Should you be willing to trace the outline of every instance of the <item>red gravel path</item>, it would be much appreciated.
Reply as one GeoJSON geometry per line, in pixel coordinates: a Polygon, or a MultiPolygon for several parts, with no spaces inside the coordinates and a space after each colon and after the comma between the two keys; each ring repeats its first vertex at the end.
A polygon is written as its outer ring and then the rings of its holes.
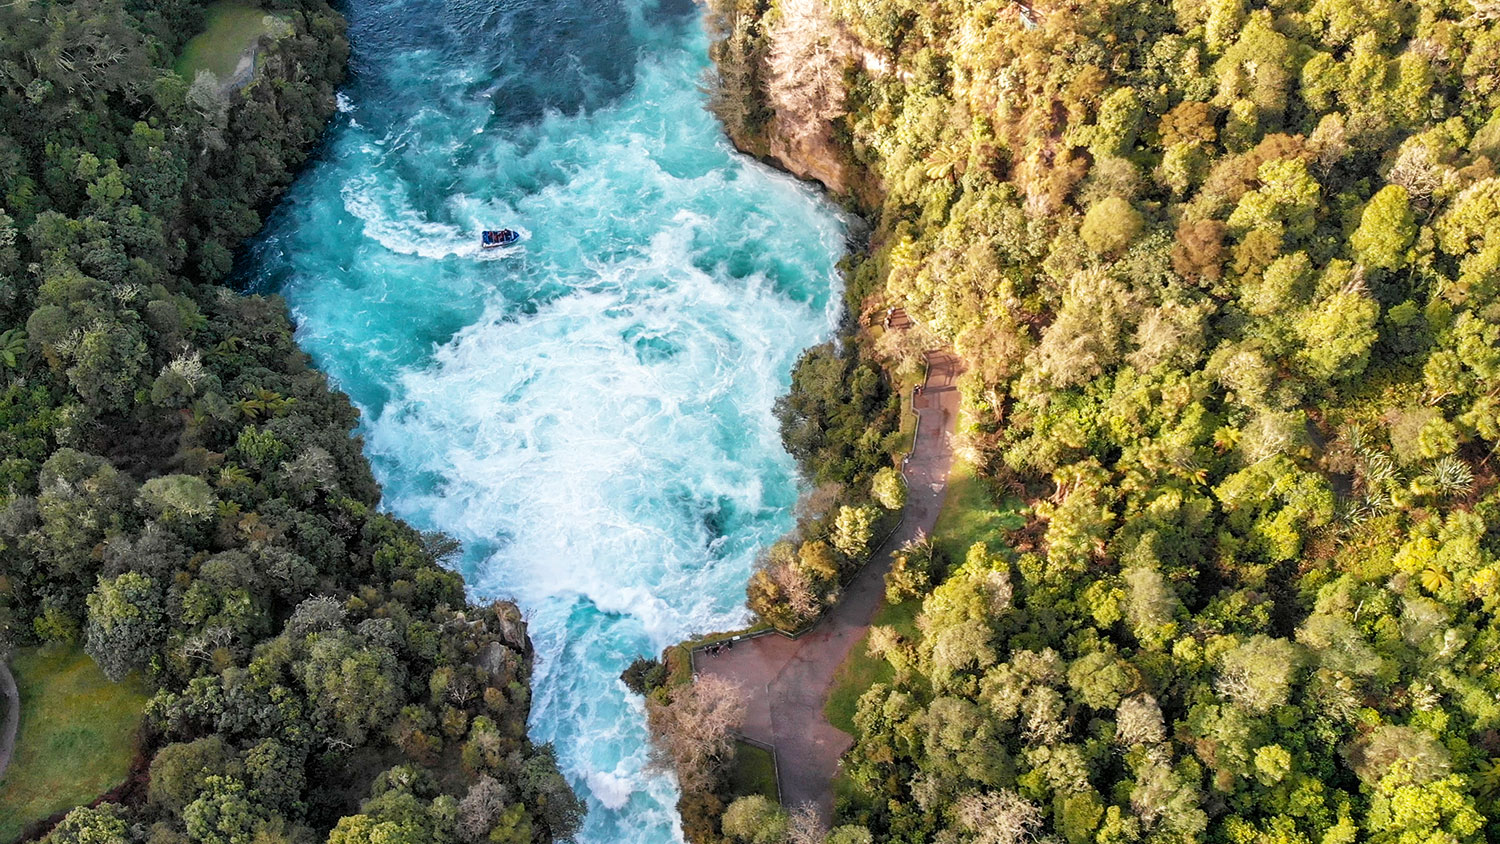
{"type": "Polygon", "coordinates": [[[948,353],[930,353],[927,382],[915,405],[920,421],[917,439],[904,471],[910,489],[902,523],[846,589],[841,600],[811,632],[795,640],[777,634],[737,642],[733,648],[712,656],[701,649],[693,654],[696,673],[718,675],[739,684],[748,701],[747,719],[742,731],[746,737],[775,747],[783,804],[789,807],[812,803],[826,821],[832,817],[832,783],[840,758],[852,744],[852,737],[829,724],[822,711],[836,671],[863,636],[883,599],[885,573],[889,569],[891,553],[921,530],[931,535],[945,496],[958,403],[955,381],[960,370],[957,358],[948,353]]]}

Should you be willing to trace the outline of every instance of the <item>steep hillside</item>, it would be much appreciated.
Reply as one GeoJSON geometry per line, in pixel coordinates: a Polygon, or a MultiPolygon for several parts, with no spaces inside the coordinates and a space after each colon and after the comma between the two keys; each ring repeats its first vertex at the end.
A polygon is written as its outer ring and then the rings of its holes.
{"type": "Polygon", "coordinates": [[[532,649],[516,607],[469,605],[461,578],[440,565],[455,546],[376,511],[380,493],[352,431],[358,414],[296,347],[284,305],[278,299],[240,295],[220,285],[239,241],[259,228],[260,214],[289,182],[330,116],[348,52],[341,17],[321,0],[278,0],[268,11],[253,75],[231,87],[205,71],[187,81],[172,70],[175,56],[204,20],[202,7],[177,0],[41,2],[0,6],[0,423],[0,637],[13,644],[80,643],[111,680],[139,671],[151,691],[136,774],[103,806],[72,811],[47,839],[55,842],[502,841],[548,841],[570,835],[582,811],[549,752],[526,739],[532,649]]]}
{"type": "MultiPolygon", "coordinates": [[[[1500,119],[1500,44],[1493,9],[1484,3],[1338,0],[1039,3],[750,0],[711,13],[722,80],[717,106],[736,140],[850,196],[874,217],[873,248],[850,271],[852,303],[867,325],[895,305],[966,359],[964,455],[996,493],[1022,496],[1031,516],[1007,547],[975,547],[927,594],[914,638],[879,630],[870,640],[895,671],[860,700],[840,817],[884,840],[1013,842],[1046,835],[1081,842],[1473,842],[1500,837],[1500,621],[1500,503],[1492,454],[1500,438],[1500,119]]],[[[910,362],[910,348],[874,343],[892,368],[910,362]]],[[[748,809],[724,828],[747,841],[748,809]]]]}

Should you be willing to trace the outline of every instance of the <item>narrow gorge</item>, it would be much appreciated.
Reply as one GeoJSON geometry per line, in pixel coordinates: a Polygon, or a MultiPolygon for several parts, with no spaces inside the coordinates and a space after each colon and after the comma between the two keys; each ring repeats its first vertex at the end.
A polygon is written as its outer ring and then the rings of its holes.
{"type": "Polygon", "coordinates": [[[537,654],[531,730],[534,740],[556,742],[562,768],[591,809],[580,841],[672,841],[675,793],[666,778],[646,774],[644,717],[616,678],[630,660],[690,634],[743,622],[744,586],[757,553],[789,527],[799,487],[770,411],[800,350],[831,335],[841,299],[835,264],[844,250],[845,222],[813,189],[735,153],[705,106],[706,43],[697,8],[687,3],[534,2],[506,5],[390,0],[350,4],[351,76],[320,159],[301,177],[251,248],[244,283],[286,297],[298,326],[298,341],[363,411],[362,431],[389,509],[424,529],[444,530],[466,544],[460,566],[475,596],[513,596],[528,614],[537,654]],[[525,233],[518,246],[482,252],[478,233],[503,226],[525,233]]]}

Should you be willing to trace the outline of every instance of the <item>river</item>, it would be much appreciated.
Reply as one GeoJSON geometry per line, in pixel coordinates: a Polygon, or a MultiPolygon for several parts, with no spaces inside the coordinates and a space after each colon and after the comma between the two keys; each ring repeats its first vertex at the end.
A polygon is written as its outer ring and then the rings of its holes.
{"type": "Polygon", "coordinates": [[[363,411],[362,433],[389,509],[424,529],[441,529],[464,541],[462,567],[475,598],[512,597],[528,612],[537,653],[531,731],[535,741],[556,743],[561,765],[591,809],[580,842],[678,841],[673,783],[646,773],[644,714],[617,678],[629,661],[693,633],[743,622],[743,587],[757,552],[790,526],[799,484],[770,412],[800,350],[830,335],[840,296],[834,264],[844,250],[845,221],[811,189],[734,153],[705,105],[706,39],[690,2],[641,0],[354,0],[346,5],[355,56],[326,145],[271,216],[240,271],[252,288],[285,295],[298,324],[298,341],[363,411]],[[479,231],[502,226],[525,233],[518,246],[480,250],[479,231]]]}

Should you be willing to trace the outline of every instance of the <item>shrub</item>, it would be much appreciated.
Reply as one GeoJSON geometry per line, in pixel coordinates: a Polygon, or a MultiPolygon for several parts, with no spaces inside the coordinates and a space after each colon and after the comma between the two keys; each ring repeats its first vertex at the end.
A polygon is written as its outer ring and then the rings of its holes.
{"type": "Polygon", "coordinates": [[[1091,207],[1086,214],[1079,234],[1089,248],[1101,255],[1116,256],[1123,252],[1142,232],[1144,225],[1143,218],[1128,201],[1117,196],[1111,196],[1100,201],[1091,207]]]}

